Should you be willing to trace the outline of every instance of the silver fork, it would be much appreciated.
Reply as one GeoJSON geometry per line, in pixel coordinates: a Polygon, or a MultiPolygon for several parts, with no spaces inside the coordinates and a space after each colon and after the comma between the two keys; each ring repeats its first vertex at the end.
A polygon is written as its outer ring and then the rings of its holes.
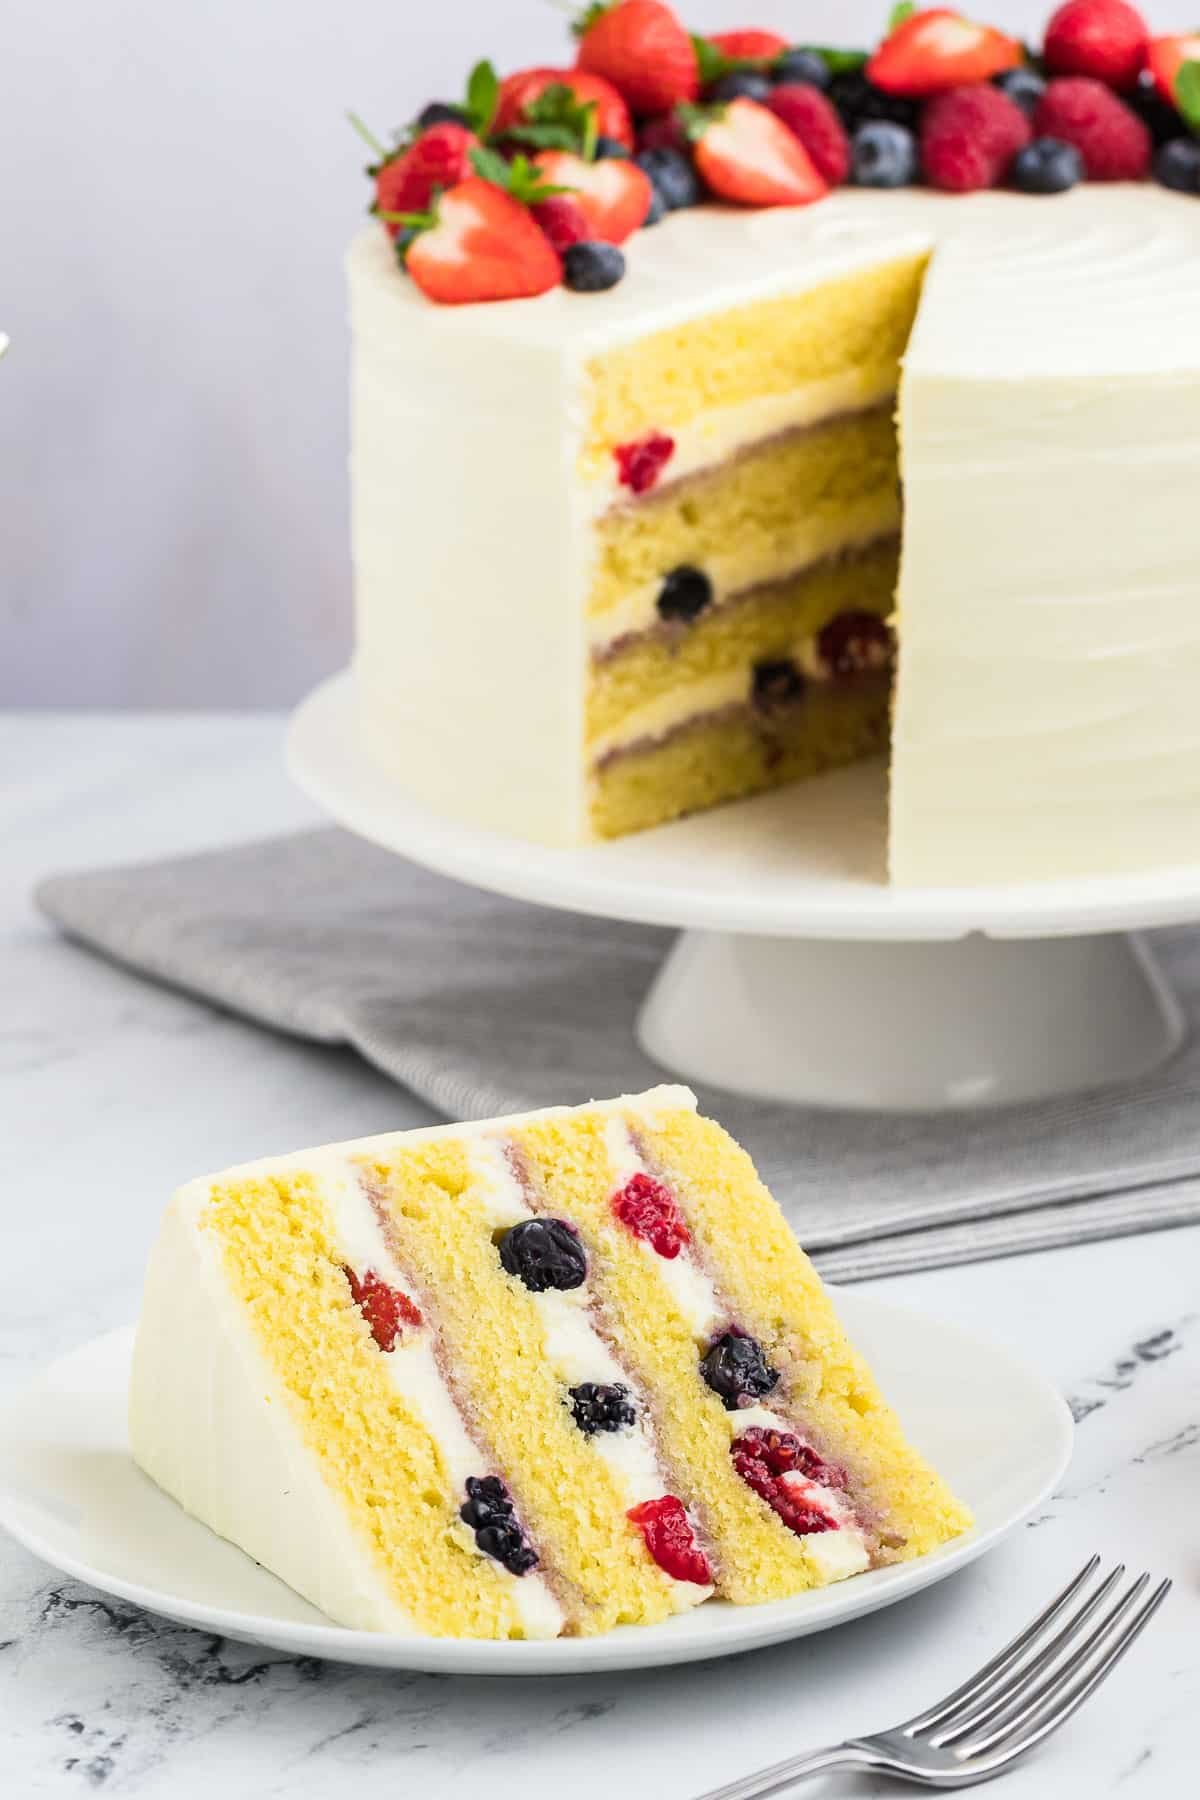
{"type": "Polygon", "coordinates": [[[1143,1599],[1151,1577],[1143,1572],[1097,1619],[1093,1619],[1125,1576],[1124,1565],[1118,1565],[1093,1587],[1101,1559],[1095,1555],[1027,1628],[945,1699],[895,1728],[781,1762],[701,1796],[699,1800],[758,1800],[782,1794],[809,1775],[842,1767],[886,1774],[921,1785],[938,1788],[966,1787],[996,1777],[1063,1724],[1106,1678],[1166,1598],[1172,1583],[1165,1578],[1143,1599]],[[1051,1627],[1078,1601],[1068,1619],[1050,1636],[1051,1627]]]}

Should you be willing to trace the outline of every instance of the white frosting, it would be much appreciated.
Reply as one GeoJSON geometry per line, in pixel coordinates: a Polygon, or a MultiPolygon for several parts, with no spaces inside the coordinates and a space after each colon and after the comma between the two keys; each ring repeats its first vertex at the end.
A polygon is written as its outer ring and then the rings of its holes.
{"type": "MultiPolygon", "coordinates": [[[[371,752],[426,804],[479,825],[554,844],[588,836],[582,702],[594,629],[585,619],[596,495],[577,477],[589,356],[703,313],[803,289],[914,250],[935,249],[900,392],[906,517],[894,755],[893,876],[904,882],[1004,879],[1144,868],[1186,861],[1200,835],[1200,647],[1193,578],[1200,556],[1195,477],[1200,444],[1200,207],[1154,186],[1090,185],[1060,197],[844,192],[808,209],[695,209],[631,240],[628,279],[604,296],[564,292],[497,306],[436,308],[403,279],[378,226],[357,241],[350,258],[355,347],[353,482],[361,712],[371,752]]],[[[647,595],[632,595],[602,629],[615,632],[646,616],[647,595]]],[[[687,457],[702,456],[703,423],[680,437],[687,457]]],[[[751,421],[712,421],[733,443],[751,421]]]]}

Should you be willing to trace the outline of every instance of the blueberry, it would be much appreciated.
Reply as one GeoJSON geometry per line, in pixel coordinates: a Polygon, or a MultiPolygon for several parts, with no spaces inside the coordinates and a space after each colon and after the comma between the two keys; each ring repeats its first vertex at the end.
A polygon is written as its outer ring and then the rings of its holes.
{"type": "Polygon", "coordinates": [[[1010,167],[1010,180],[1019,191],[1029,194],[1053,194],[1067,191],[1085,178],[1085,169],[1082,155],[1074,146],[1052,137],[1038,137],[1017,154],[1010,167]]]}
{"type": "Polygon", "coordinates": [[[806,684],[805,676],[790,658],[764,660],[755,666],[753,672],[752,695],[754,703],[760,710],[767,711],[798,700],[803,694],[806,684]]]}
{"type": "Polygon", "coordinates": [[[823,57],[815,50],[799,48],[783,52],[771,67],[772,79],[778,84],[805,83],[824,89],[829,86],[830,71],[823,57]]]}
{"type": "Polygon", "coordinates": [[[642,229],[658,224],[666,215],[667,210],[659,191],[652,183],[650,207],[642,223],[642,229]]]}
{"type": "Polygon", "coordinates": [[[689,565],[681,565],[666,574],[657,596],[656,609],[661,619],[691,622],[712,603],[713,595],[712,583],[703,570],[689,565]]]}
{"type": "Polygon", "coordinates": [[[755,70],[746,69],[732,71],[720,77],[705,90],[705,100],[717,104],[725,104],[739,98],[746,98],[761,103],[770,95],[772,83],[767,76],[755,70]]]}
{"type": "Polygon", "coordinates": [[[885,121],[875,121],[862,124],[854,134],[851,148],[852,180],[859,186],[871,188],[896,188],[913,184],[919,177],[919,159],[916,140],[912,132],[903,125],[885,121]]]}
{"type": "Polygon", "coordinates": [[[601,135],[596,139],[595,154],[596,159],[608,159],[629,160],[631,155],[629,148],[621,141],[611,137],[601,135]]]}
{"type": "Polygon", "coordinates": [[[626,270],[625,256],[618,246],[601,240],[587,240],[568,245],[563,254],[564,284],[568,289],[579,292],[600,292],[616,286],[624,277],[626,270]]]}
{"type": "Polygon", "coordinates": [[[742,1403],[759,1399],[772,1391],[780,1380],[779,1372],[769,1365],[756,1339],[730,1329],[714,1340],[700,1365],[702,1375],[707,1384],[722,1400],[727,1410],[736,1410],[742,1403]]]}
{"type": "Polygon", "coordinates": [[[470,124],[470,120],[465,108],[452,104],[434,101],[426,105],[419,114],[416,123],[423,130],[438,123],[449,122],[470,124]]]}
{"type": "Polygon", "coordinates": [[[919,121],[920,103],[914,100],[888,94],[873,86],[860,71],[844,71],[832,77],[828,87],[829,96],[848,131],[853,132],[861,124],[871,121],[885,121],[903,125],[914,132],[919,121]]]}
{"type": "Polygon", "coordinates": [[[701,184],[688,156],[681,151],[665,146],[658,146],[638,152],[634,160],[648,176],[660,195],[667,210],[673,211],[697,205],[702,197],[701,184]]]}
{"type": "Polygon", "coordinates": [[[1000,73],[993,78],[993,84],[1015,102],[1028,117],[1032,115],[1045,90],[1046,82],[1034,69],[1024,65],[1000,73]]]}
{"type": "Polygon", "coordinates": [[[522,1221],[505,1232],[499,1243],[500,1260],[505,1270],[520,1279],[531,1292],[541,1292],[547,1289],[568,1290],[581,1286],[586,1279],[587,1267],[584,1250],[574,1229],[563,1220],[537,1217],[522,1221]]]}
{"type": "Polygon", "coordinates": [[[578,1428],[588,1436],[598,1432],[615,1432],[636,1422],[636,1409],[630,1401],[628,1388],[623,1383],[605,1384],[586,1382],[569,1389],[573,1415],[578,1428]]]}
{"type": "Polygon", "coordinates": [[[1154,158],[1153,169],[1155,178],[1161,185],[1179,192],[1200,195],[1200,139],[1188,137],[1177,137],[1159,146],[1154,158]]]}

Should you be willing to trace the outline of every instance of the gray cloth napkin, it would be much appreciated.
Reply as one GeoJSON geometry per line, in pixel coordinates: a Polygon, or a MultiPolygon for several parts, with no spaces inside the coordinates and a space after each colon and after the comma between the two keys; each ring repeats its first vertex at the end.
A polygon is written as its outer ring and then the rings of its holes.
{"type": "MultiPolygon", "coordinates": [[[[633,1041],[634,1016],[672,938],[665,930],[587,918],[499,898],[442,879],[338,830],[326,829],[156,864],[56,877],[39,888],[40,905],[69,935],[135,969],[280,1031],[329,1044],[346,1044],[451,1119],[468,1119],[639,1090],[665,1078],[633,1041]]],[[[1157,951],[1193,1022],[1186,1045],[1163,1070],[1117,1090],[974,1114],[871,1115],[798,1109],[702,1091],[700,1102],[745,1144],[825,1275],[845,1281],[1200,1221],[1200,931],[1160,933],[1157,951]]]]}

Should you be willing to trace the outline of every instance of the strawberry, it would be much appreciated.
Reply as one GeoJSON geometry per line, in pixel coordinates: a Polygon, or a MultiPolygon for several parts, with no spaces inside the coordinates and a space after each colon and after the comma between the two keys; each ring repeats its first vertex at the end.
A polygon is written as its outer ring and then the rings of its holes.
{"type": "Polygon", "coordinates": [[[707,42],[718,50],[729,62],[768,64],[790,48],[789,40],[774,32],[751,28],[743,28],[724,32],[707,34],[707,42]]]}
{"type": "Polygon", "coordinates": [[[653,186],[645,172],[632,161],[614,158],[591,162],[566,151],[548,150],[537,153],[532,163],[545,181],[554,187],[567,190],[584,215],[590,228],[587,236],[616,244],[622,243],[644,223],[653,201],[653,186]]]}
{"type": "Polygon", "coordinates": [[[691,109],[687,117],[689,134],[695,145],[695,166],[712,191],[725,199],[751,207],[804,205],[825,195],[827,186],[806,150],[785,124],[764,106],[745,98],[737,98],[724,107],[691,109]]]}
{"type": "MultiPolygon", "coordinates": [[[[479,144],[475,135],[462,124],[445,122],[432,126],[418,137],[409,148],[384,160],[375,170],[375,210],[382,214],[407,213],[426,213],[437,191],[456,186],[471,174],[470,153],[479,144]]],[[[388,220],[387,229],[394,238],[401,228],[399,222],[388,220]]]]}
{"type": "Polygon", "coordinates": [[[441,195],[428,222],[422,222],[406,253],[406,267],[416,283],[429,298],[445,305],[514,299],[540,295],[561,283],[562,261],[526,207],[491,181],[474,175],[441,195]]]}
{"type": "Polygon", "coordinates": [[[843,124],[831,101],[816,87],[803,83],[784,83],[774,87],[764,105],[783,122],[803,146],[823,179],[831,186],[838,186],[846,180],[850,165],[850,144],[843,124]]]}
{"type": "Polygon", "coordinates": [[[695,44],[673,10],[661,0],[617,0],[617,4],[591,6],[581,21],[577,67],[607,80],[619,91],[634,113],[642,115],[668,111],[677,103],[694,101],[699,91],[699,70],[695,44]]]}
{"type": "Polygon", "coordinates": [[[1181,69],[1188,63],[1200,64],[1200,31],[1159,37],[1152,40],[1148,47],[1147,62],[1157,88],[1162,97],[1177,109],[1180,104],[1178,82],[1181,69]]]}
{"type": "Polygon", "coordinates": [[[634,134],[628,108],[620,93],[607,79],[580,69],[561,69],[539,67],[515,72],[501,82],[493,127],[494,135],[503,136],[513,127],[528,123],[537,103],[549,88],[562,87],[567,88],[578,106],[594,105],[596,109],[595,129],[600,136],[609,137],[633,149],[634,134]]]}
{"type": "Polygon", "coordinates": [[[1053,138],[1072,145],[1081,155],[1089,181],[1137,181],[1148,174],[1154,147],[1145,123],[1104,84],[1086,77],[1065,77],[1050,81],[1034,112],[1034,125],[1038,136],[1053,138]]]}
{"type": "Polygon", "coordinates": [[[1052,16],[1046,28],[1043,51],[1046,70],[1053,75],[1077,75],[1091,77],[1121,90],[1133,87],[1143,66],[1150,33],[1141,15],[1127,0],[1066,0],[1052,16]]]}
{"type": "Polygon", "coordinates": [[[562,255],[571,244],[588,241],[594,236],[586,214],[574,195],[566,193],[552,196],[531,206],[532,215],[556,251],[562,255]]]}
{"type": "Polygon", "coordinates": [[[866,63],[867,80],[886,93],[920,99],[954,88],[982,82],[1006,70],[1019,66],[1023,59],[1022,45],[994,28],[975,23],[946,8],[935,8],[906,15],[866,63]]]}
{"type": "Polygon", "coordinates": [[[937,94],[923,110],[920,133],[922,169],[929,185],[947,192],[970,192],[997,186],[1005,177],[1015,156],[1029,144],[1032,134],[1030,122],[1017,103],[996,87],[981,83],[937,94]]]}

